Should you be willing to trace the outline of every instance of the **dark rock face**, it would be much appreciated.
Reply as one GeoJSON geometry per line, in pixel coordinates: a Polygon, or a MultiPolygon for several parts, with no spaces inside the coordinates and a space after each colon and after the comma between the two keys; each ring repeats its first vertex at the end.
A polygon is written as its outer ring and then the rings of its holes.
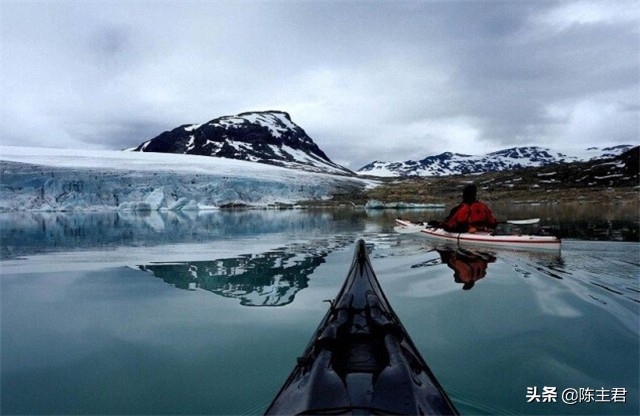
{"type": "Polygon", "coordinates": [[[276,111],[242,113],[235,116],[220,117],[200,125],[183,125],[147,141],[137,147],[132,151],[189,154],[237,159],[311,171],[348,175],[354,174],[350,170],[332,162],[329,158],[306,133],[303,129],[294,123],[288,113],[276,111]]]}

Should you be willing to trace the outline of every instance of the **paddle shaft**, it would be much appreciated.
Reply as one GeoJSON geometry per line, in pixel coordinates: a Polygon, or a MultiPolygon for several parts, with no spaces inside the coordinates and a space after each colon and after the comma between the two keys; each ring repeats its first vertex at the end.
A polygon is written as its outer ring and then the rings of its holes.
{"type": "MultiPolygon", "coordinates": [[[[511,220],[500,221],[496,222],[499,224],[503,224],[524,225],[529,225],[536,224],[540,222],[540,218],[529,218],[531,219],[511,220]]],[[[432,221],[426,222],[422,221],[423,224],[427,224],[432,221]]]]}

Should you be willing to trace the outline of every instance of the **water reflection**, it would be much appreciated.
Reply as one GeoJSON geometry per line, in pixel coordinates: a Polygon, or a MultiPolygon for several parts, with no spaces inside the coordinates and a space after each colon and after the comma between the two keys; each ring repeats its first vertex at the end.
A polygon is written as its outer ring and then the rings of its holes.
{"type": "MultiPolygon", "coordinates": [[[[127,246],[157,246],[169,243],[193,243],[247,236],[287,232],[305,234],[310,230],[320,230],[327,233],[361,232],[373,227],[384,232],[392,230],[395,218],[400,214],[394,210],[371,210],[347,209],[311,210],[268,211],[211,211],[161,212],[155,211],[137,212],[133,211],[113,212],[24,212],[0,213],[0,258],[4,260],[35,254],[83,249],[108,248],[127,246]]],[[[552,205],[496,206],[494,212],[501,218],[542,218],[541,224],[558,228],[561,238],[587,240],[639,241],[640,229],[636,206],[566,204],[561,206],[552,205]]],[[[408,219],[418,221],[439,218],[445,213],[437,210],[411,210],[401,214],[408,219]]]]}
{"type": "MultiPolygon", "coordinates": [[[[566,255],[554,253],[504,250],[478,250],[446,245],[430,245],[424,246],[427,252],[437,252],[440,257],[431,257],[420,263],[412,265],[411,268],[418,268],[445,265],[453,271],[454,282],[462,285],[463,290],[471,290],[479,280],[491,275],[490,263],[500,263],[508,266],[510,276],[528,279],[546,277],[565,282],[570,287],[577,285],[582,288],[580,293],[588,293],[588,297],[605,306],[608,302],[602,291],[595,291],[584,287],[594,286],[605,291],[610,295],[620,296],[637,304],[640,303],[638,296],[637,269],[640,264],[638,257],[638,246],[634,244],[616,244],[601,246],[597,255],[593,253],[593,246],[588,242],[573,242],[566,255]]],[[[495,275],[500,276],[503,272],[496,270],[495,275]]]]}
{"type": "Polygon", "coordinates": [[[413,265],[410,268],[416,268],[433,266],[441,264],[446,264],[453,272],[453,277],[455,282],[463,285],[462,290],[468,290],[472,289],[477,281],[485,277],[487,273],[488,264],[496,262],[496,257],[491,253],[467,249],[459,247],[445,245],[441,245],[430,249],[429,251],[435,251],[439,254],[440,258],[432,258],[421,263],[413,265]]]}
{"type": "Polygon", "coordinates": [[[448,267],[454,271],[454,281],[463,285],[462,290],[469,290],[473,288],[476,282],[486,276],[488,264],[496,261],[496,257],[488,253],[479,252],[475,252],[461,248],[454,249],[437,249],[443,264],[444,262],[448,267]]]}
{"type": "Polygon", "coordinates": [[[308,286],[309,277],[317,267],[324,263],[327,255],[336,250],[346,246],[352,242],[352,238],[335,238],[328,240],[321,240],[304,244],[295,244],[261,253],[247,254],[208,261],[198,261],[179,263],[158,263],[138,266],[142,270],[148,272],[179,289],[190,290],[205,290],[227,298],[238,298],[243,306],[282,306],[293,302],[296,294],[308,286]]]}
{"type": "Polygon", "coordinates": [[[501,263],[511,266],[516,275],[527,278],[533,275],[545,275],[559,280],[563,280],[563,276],[571,275],[571,272],[567,271],[565,262],[559,253],[534,252],[506,250],[481,250],[445,244],[423,246],[429,252],[437,252],[440,257],[431,257],[423,262],[412,265],[411,268],[417,268],[435,266],[443,264],[453,271],[454,282],[462,285],[462,290],[469,290],[473,288],[478,280],[485,278],[488,274],[489,264],[494,263],[499,259],[501,263]]]}
{"type": "Polygon", "coordinates": [[[283,211],[265,211],[160,212],[156,211],[138,212],[133,211],[77,213],[67,212],[25,212],[0,214],[0,258],[5,260],[40,253],[82,249],[109,248],[124,246],[154,246],[171,243],[194,243],[262,234],[287,233],[305,233],[309,230],[325,230],[329,232],[362,230],[365,213],[359,212],[297,210],[283,211]]]}

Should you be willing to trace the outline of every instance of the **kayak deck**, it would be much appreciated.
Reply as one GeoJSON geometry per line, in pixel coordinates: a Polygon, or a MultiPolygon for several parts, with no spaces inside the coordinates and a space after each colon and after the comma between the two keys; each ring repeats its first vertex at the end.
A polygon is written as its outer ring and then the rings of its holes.
{"type": "Polygon", "coordinates": [[[561,241],[557,236],[529,235],[525,234],[511,235],[506,235],[494,234],[490,232],[463,233],[449,232],[439,228],[425,228],[425,227],[406,220],[396,219],[396,231],[402,233],[415,233],[441,241],[459,244],[473,244],[487,246],[537,250],[559,250],[561,246],[561,241]]]}
{"type": "Polygon", "coordinates": [[[389,303],[378,282],[369,260],[364,241],[359,239],[351,267],[345,282],[296,366],[267,410],[267,414],[458,414],[454,406],[419,353],[389,303]]]}

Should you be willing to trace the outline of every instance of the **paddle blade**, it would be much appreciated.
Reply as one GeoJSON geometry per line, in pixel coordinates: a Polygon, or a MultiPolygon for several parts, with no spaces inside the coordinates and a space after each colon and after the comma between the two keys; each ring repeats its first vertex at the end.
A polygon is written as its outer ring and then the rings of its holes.
{"type": "Polygon", "coordinates": [[[540,218],[530,218],[532,219],[512,220],[508,220],[505,222],[509,224],[520,225],[527,225],[536,224],[540,222],[540,218]]]}
{"type": "Polygon", "coordinates": [[[426,228],[425,227],[421,225],[401,225],[394,227],[394,231],[401,234],[409,234],[418,233],[422,230],[426,228]]]}

